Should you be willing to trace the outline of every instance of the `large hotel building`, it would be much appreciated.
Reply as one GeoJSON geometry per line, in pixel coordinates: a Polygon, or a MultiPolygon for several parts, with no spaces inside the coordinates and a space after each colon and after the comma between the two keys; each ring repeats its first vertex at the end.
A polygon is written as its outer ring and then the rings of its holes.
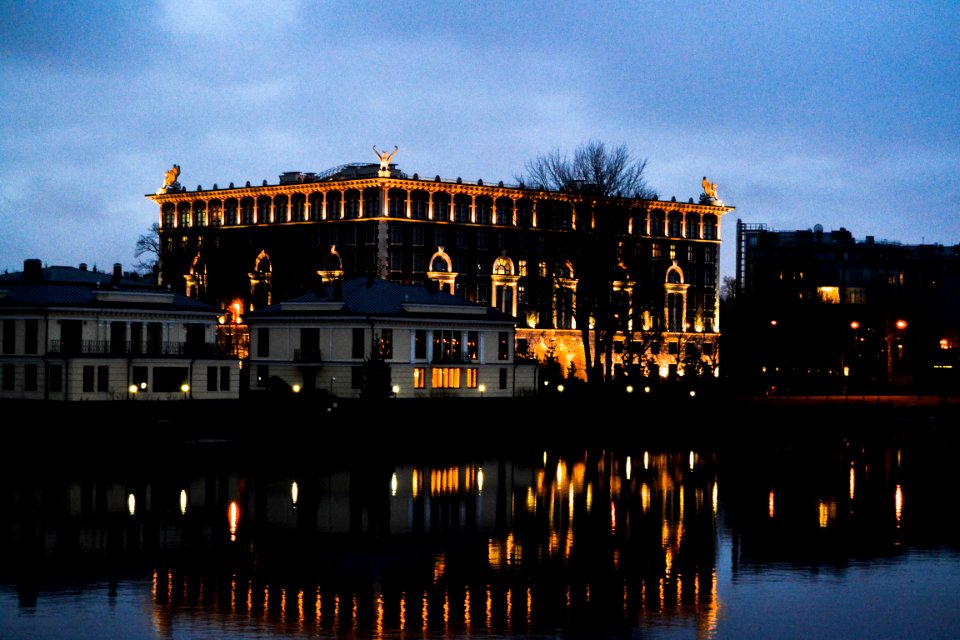
{"type": "Polygon", "coordinates": [[[609,281],[623,332],[609,352],[609,371],[622,372],[631,362],[663,376],[681,373],[692,354],[711,371],[718,365],[720,221],[733,207],[723,205],[704,178],[705,192],[687,202],[643,199],[624,194],[611,197],[588,196],[582,191],[557,191],[534,185],[494,183],[404,173],[387,154],[377,154],[380,162],[347,164],[319,173],[285,172],[276,183],[215,185],[190,190],[180,185],[178,164],[169,171],[163,187],[147,196],[159,206],[160,284],[221,308],[228,323],[247,312],[290,299],[337,279],[371,275],[399,283],[428,286],[495,308],[517,318],[517,354],[556,358],[567,372],[583,377],[583,333],[575,315],[580,278],[598,278],[598,266],[582,247],[605,243],[612,268],[599,276],[609,281]]]}

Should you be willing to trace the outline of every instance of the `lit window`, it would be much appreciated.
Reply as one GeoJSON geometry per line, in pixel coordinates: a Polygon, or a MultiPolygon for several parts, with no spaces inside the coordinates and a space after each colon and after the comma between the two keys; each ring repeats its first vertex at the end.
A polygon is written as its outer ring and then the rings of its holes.
{"type": "Polygon", "coordinates": [[[425,388],[425,369],[418,367],[413,369],[413,388],[417,389],[421,389],[425,388]]]}
{"type": "Polygon", "coordinates": [[[460,388],[460,368],[453,368],[441,367],[432,369],[432,387],[438,389],[456,389],[460,388]]]}
{"type": "Polygon", "coordinates": [[[477,368],[469,368],[465,370],[466,383],[466,387],[472,389],[477,388],[478,372],[477,368]]]}

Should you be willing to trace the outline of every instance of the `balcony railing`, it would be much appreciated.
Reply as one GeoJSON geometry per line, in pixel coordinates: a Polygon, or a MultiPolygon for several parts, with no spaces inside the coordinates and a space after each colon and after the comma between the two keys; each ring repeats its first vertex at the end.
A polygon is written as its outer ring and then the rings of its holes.
{"type": "Polygon", "coordinates": [[[320,349],[308,349],[298,348],[294,350],[294,360],[297,362],[322,362],[322,355],[320,349]]]}
{"type": "Polygon", "coordinates": [[[83,340],[79,341],[57,340],[51,340],[49,353],[65,355],[102,355],[125,356],[204,356],[229,355],[212,343],[199,343],[152,341],[141,342],[98,340],[83,340]]]}

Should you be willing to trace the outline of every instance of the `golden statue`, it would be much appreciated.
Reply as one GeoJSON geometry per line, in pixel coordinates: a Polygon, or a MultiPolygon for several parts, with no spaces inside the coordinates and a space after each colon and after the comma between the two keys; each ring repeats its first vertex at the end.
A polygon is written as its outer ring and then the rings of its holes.
{"type": "Polygon", "coordinates": [[[388,171],[390,162],[398,150],[397,145],[392,152],[381,152],[377,150],[374,144],[373,149],[379,160],[380,164],[380,171],[388,171]]]}
{"type": "Polygon", "coordinates": [[[177,182],[178,177],[180,173],[180,166],[175,164],[165,173],[164,187],[169,187],[175,185],[177,182]]]}
{"type": "Polygon", "coordinates": [[[718,199],[717,194],[717,187],[716,183],[710,183],[705,175],[702,180],[702,184],[705,195],[710,198],[716,200],[718,199]]]}

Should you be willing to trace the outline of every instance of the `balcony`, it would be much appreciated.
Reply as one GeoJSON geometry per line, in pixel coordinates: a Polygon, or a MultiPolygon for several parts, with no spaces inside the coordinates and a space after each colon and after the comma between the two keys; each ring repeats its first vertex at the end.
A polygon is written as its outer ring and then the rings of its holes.
{"type": "Polygon", "coordinates": [[[194,357],[231,355],[211,343],[165,342],[141,342],[98,340],[82,340],[78,341],[60,340],[51,340],[48,354],[69,356],[84,355],[102,355],[135,357],[140,356],[187,356],[194,357]]]}
{"type": "Polygon", "coordinates": [[[322,355],[320,349],[312,348],[298,348],[294,350],[294,361],[302,363],[321,362],[322,360],[322,355]]]}

